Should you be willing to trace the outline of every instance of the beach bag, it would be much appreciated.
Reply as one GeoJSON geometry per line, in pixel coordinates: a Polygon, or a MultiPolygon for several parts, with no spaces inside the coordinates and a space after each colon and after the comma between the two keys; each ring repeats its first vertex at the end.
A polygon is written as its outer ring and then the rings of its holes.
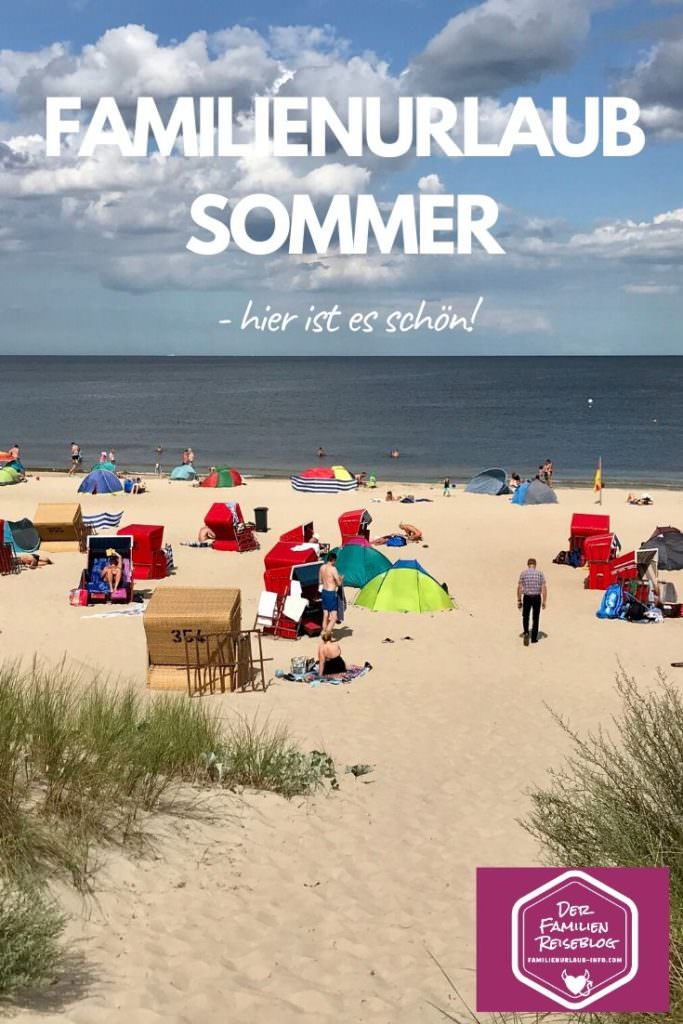
{"type": "Polygon", "coordinates": [[[88,592],[86,589],[78,588],[74,588],[69,593],[69,602],[71,606],[87,606],[88,602],[88,592]]]}
{"type": "Polygon", "coordinates": [[[407,542],[405,538],[401,536],[397,535],[393,535],[389,537],[386,543],[386,546],[393,547],[399,547],[406,546],[407,542]]]}

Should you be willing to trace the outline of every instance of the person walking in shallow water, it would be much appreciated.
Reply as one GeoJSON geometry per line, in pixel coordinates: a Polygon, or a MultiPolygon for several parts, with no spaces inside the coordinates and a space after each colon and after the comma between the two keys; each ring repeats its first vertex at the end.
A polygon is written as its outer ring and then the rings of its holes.
{"type": "Polygon", "coordinates": [[[537,643],[538,639],[541,608],[545,609],[547,601],[547,587],[544,575],[537,567],[536,558],[528,558],[527,568],[520,573],[517,588],[517,604],[522,613],[523,637],[524,645],[528,646],[529,642],[537,643]],[[531,619],[531,635],[529,631],[530,617],[531,619]]]}
{"type": "Polygon", "coordinates": [[[68,475],[71,475],[77,471],[80,467],[82,459],[80,445],[72,440],[70,448],[71,466],[68,475]]]}

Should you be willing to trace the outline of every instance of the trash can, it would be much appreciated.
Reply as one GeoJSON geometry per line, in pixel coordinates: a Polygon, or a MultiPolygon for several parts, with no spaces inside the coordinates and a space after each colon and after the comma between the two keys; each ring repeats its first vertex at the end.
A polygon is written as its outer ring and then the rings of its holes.
{"type": "Polygon", "coordinates": [[[254,509],[255,527],[256,532],[268,532],[268,507],[258,507],[254,509]]]}

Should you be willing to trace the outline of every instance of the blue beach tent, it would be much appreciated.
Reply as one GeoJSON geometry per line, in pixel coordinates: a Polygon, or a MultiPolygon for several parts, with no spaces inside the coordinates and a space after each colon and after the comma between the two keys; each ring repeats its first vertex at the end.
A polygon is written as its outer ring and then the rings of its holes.
{"type": "Polygon", "coordinates": [[[78,493],[98,494],[107,493],[119,493],[124,489],[121,480],[113,473],[107,470],[98,470],[93,471],[86,476],[81,483],[78,489],[78,493]]]}
{"type": "Polygon", "coordinates": [[[528,505],[549,504],[558,502],[557,494],[552,488],[542,481],[538,479],[533,479],[532,481],[523,483],[518,487],[511,500],[515,504],[527,506],[528,505]]]}

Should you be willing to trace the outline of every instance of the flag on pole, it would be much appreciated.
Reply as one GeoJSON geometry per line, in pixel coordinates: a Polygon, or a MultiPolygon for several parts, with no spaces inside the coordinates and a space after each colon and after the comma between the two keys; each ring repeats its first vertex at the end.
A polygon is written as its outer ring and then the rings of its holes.
{"type": "Polygon", "coordinates": [[[602,459],[600,456],[594,478],[594,491],[598,493],[600,504],[602,501],[602,491],[603,487],[602,478],[602,459]]]}

